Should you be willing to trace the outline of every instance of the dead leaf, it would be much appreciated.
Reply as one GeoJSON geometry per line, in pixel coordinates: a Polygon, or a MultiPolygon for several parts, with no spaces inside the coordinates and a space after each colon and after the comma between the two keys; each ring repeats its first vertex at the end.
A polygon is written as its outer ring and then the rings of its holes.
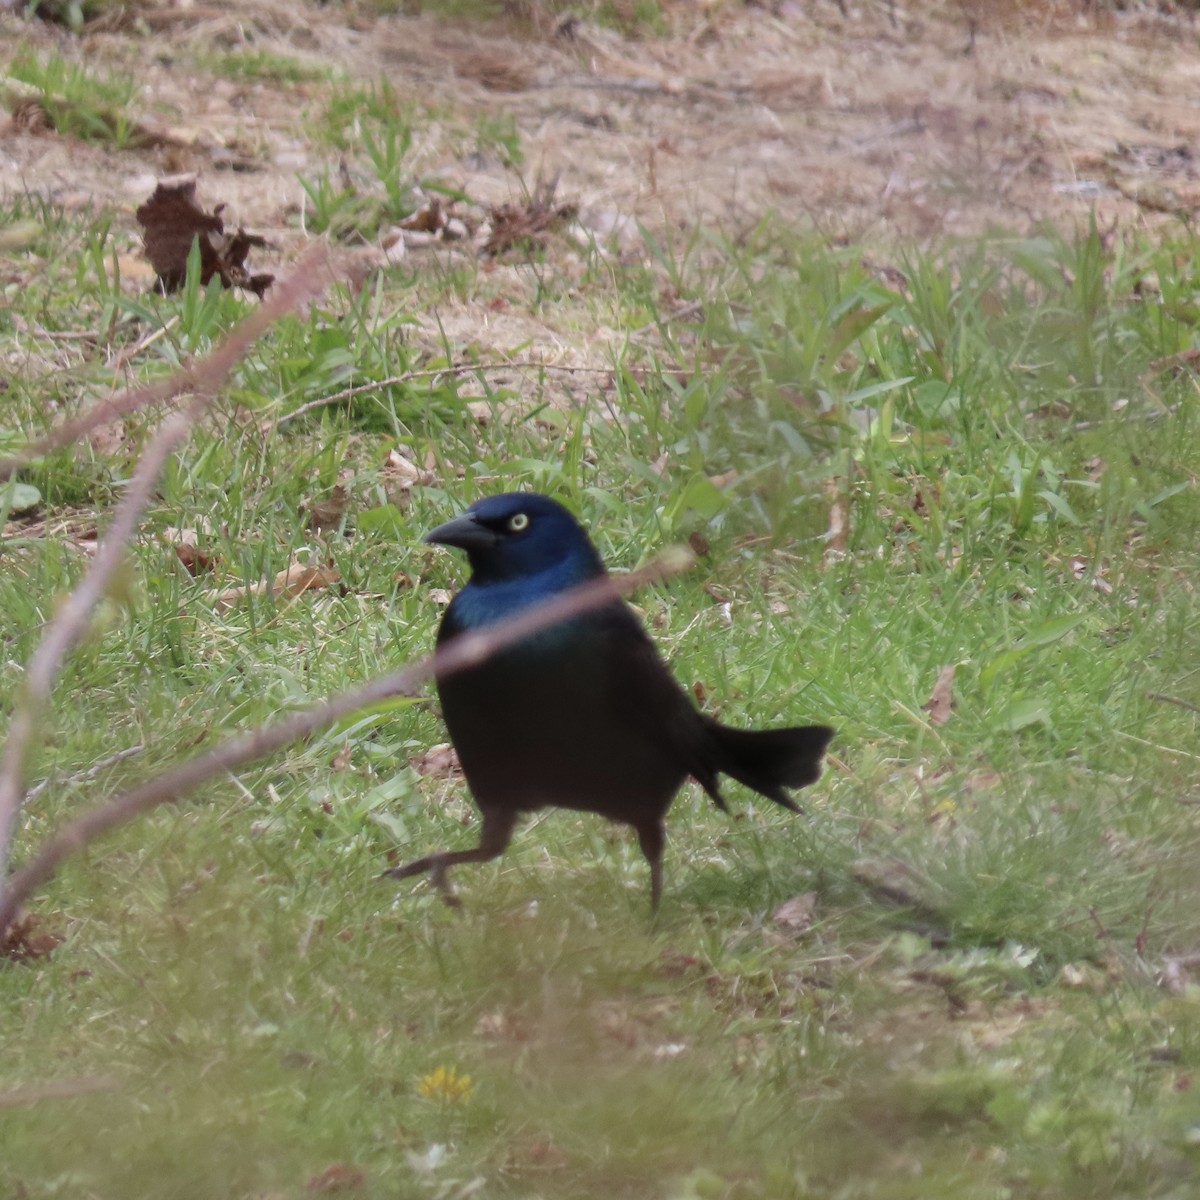
{"type": "Polygon", "coordinates": [[[448,779],[460,777],[462,773],[457,754],[450,743],[439,743],[431,747],[422,754],[410,757],[409,764],[421,777],[430,776],[448,779]]]}
{"type": "Polygon", "coordinates": [[[16,962],[28,962],[47,958],[64,940],[63,935],[46,930],[44,918],[30,914],[22,914],[8,926],[0,938],[0,957],[16,962]]]}
{"type": "Polygon", "coordinates": [[[345,1163],[337,1162],[330,1165],[307,1181],[306,1186],[307,1190],[317,1192],[326,1192],[355,1190],[363,1187],[366,1181],[366,1174],[361,1168],[345,1163]]]}
{"type": "Polygon", "coordinates": [[[196,201],[196,176],[181,175],[160,180],[152,196],[136,210],[135,216],[142,227],[146,254],[154,267],[163,292],[173,292],[183,285],[188,257],[194,241],[199,243],[201,263],[201,282],[206,285],[215,274],[226,288],[239,287],[252,292],[261,298],[275,279],[271,274],[250,275],[244,263],[251,248],[268,246],[266,239],[239,229],[232,235],[225,234],[220,205],[211,213],[205,212],[196,201]]]}
{"type": "Polygon", "coordinates": [[[482,1014],[478,1019],[474,1029],[475,1035],[489,1041],[523,1042],[529,1040],[530,1031],[521,1020],[502,1010],[496,1010],[482,1014]]]}
{"type": "Polygon", "coordinates": [[[929,699],[921,708],[929,714],[930,723],[939,726],[945,724],[950,717],[953,706],[952,688],[955,671],[955,665],[948,665],[941,669],[933,688],[929,699]]]}
{"type": "Polygon", "coordinates": [[[824,558],[826,563],[845,556],[848,543],[848,506],[846,496],[839,479],[831,478],[825,484],[825,493],[830,502],[828,525],[824,558]]]}
{"type": "Polygon", "coordinates": [[[578,215],[578,205],[571,203],[555,204],[555,196],[558,180],[556,176],[547,182],[539,182],[533,193],[523,205],[500,205],[490,209],[491,228],[483,247],[484,254],[497,255],[514,248],[530,251],[543,248],[551,234],[559,230],[578,215]]]}
{"type": "Polygon", "coordinates": [[[330,587],[341,581],[340,573],[333,567],[303,563],[294,559],[287,568],[281,571],[268,583],[262,582],[228,589],[211,597],[212,602],[217,609],[227,608],[250,596],[270,596],[277,599],[295,596],[305,591],[330,587]]]}
{"type": "Polygon", "coordinates": [[[39,135],[54,130],[53,121],[45,106],[40,99],[28,97],[19,101],[12,110],[9,128],[33,135],[39,135]]]}
{"type": "Polygon", "coordinates": [[[98,456],[113,457],[123,453],[128,449],[126,441],[127,431],[124,422],[119,420],[103,423],[90,430],[87,435],[87,440],[92,449],[98,456]]]}
{"type": "Polygon", "coordinates": [[[324,532],[339,529],[349,507],[349,496],[346,488],[339,484],[334,486],[323,498],[305,501],[301,504],[301,510],[308,513],[307,527],[314,532],[324,532]]]}
{"type": "MultiPolygon", "coordinates": [[[[1079,555],[1071,557],[1069,564],[1073,575],[1076,580],[1083,581],[1087,579],[1089,572],[1089,565],[1086,559],[1079,555]]],[[[1092,575],[1090,582],[1093,587],[1105,595],[1110,595],[1113,590],[1112,584],[1103,577],[1098,570],[1092,575]]]]}
{"type": "Polygon", "coordinates": [[[851,867],[851,876],[871,891],[877,899],[893,905],[911,908],[920,912],[933,910],[933,905],[920,894],[929,890],[928,885],[910,866],[897,860],[880,861],[872,860],[860,860],[851,867]]]}
{"type": "Polygon", "coordinates": [[[518,1139],[510,1144],[504,1155],[504,1163],[508,1170],[517,1172],[562,1170],[570,1166],[572,1161],[569,1155],[557,1147],[548,1135],[540,1134],[533,1134],[518,1139]]]}
{"type": "Polygon", "coordinates": [[[494,53],[479,52],[466,55],[455,64],[456,73],[461,77],[474,80],[489,90],[512,92],[525,90],[530,84],[530,76],[524,65],[494,53]]]}
{"type": "Polygon", "coordinates": [[[772,920],[778,925],[794,933],[806,932],[812,925],[817,898],[817,892],[806,892],[792,897],[778,906],[772,914],[772,920]]]}
{"type": "Polygon", "coordinates": [[[436,482],[436,476],[433,471],[416,465],[407,455],[408,447],[395,447],[389,453],[382,467],[385,491],[391,501],[395,503],[394,495],[398,492],[406,492],[417,486],[430,486],[436,482]]]}
{"type": "Polygon", "coordinates": [[[442,229],[445,223],[445,218],[440,199],[435,196],[420,208],[405,218],[398,222],[398,228],[406,231],[418,231],[430,233],[437,233],[442,229]]]}
{"type": "Polygon", "coordinates": [[[187,542],[179,542],[174,545],[174,551],[180,562],[192,577],[196,577],[204,573],[209,573],[213,571],[217,560],[215,556],[208,555],[199,551],[194,543],[187,542]]]}

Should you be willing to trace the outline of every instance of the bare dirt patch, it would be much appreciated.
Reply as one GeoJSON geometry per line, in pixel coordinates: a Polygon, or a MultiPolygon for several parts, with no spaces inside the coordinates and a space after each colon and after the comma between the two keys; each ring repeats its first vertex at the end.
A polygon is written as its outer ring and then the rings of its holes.
{"type": "MultiPolygon", "coordinates": [[[[660,231],[704,223],[736,236],[766,217],[840,238],[889,243],[972,235],[991,227],[1023,232],[1045,220],[1068,226],[1094,213],[1103,225],[1189,218],[1200,197],[1200,34],[1191,19],[1147,14],[989,19],[996,8],[868,5],[841,12],[835,3],[678,6],[670,38],[638,40],[574,19],[534,37],[504,27],[407,16],[351,17],[340,7],[248,0],[240,5],[171,6],[145,13],[141,33],[106,32],[75,39],[39,22],[0,17],[0,40],[134,75],[141,108],[164,128],[159,142],[122,150],[78,142],[20,118],[20,95],[5,97],[16,118],[0,129],[0,193],[35,193],[81,211],[115,205],[129,220],[163,174],[196,171],[203,204],[225,204],[226,223],[256,229],[289,256],[306,236],[301,175],[337,169],[338,151],[312,138],[312,124],[330,85],[322,81],[232,81],[204,68],[205,56],[245,47],[279,53],[361,84],[384,78],[422,113],[405,167],[460,190],[476,208],[477,247],[484,245],[488,209],[519,202],[539,181],[558,177],[557,198],[576,209],[582,234],[596,236],[615,253],[640,253],[638,224],[660,231]],[[526,159],[519,172],[473,147],[470,131],[488,116],[513,118],[526,159]]],[[[510,346],[536,340],[572,360],[590,361],[568,333],[518,311],[527,279],[511,277],[511,308],[491,296],[441,313],[441,331],[495,333],[510,346]]]]}

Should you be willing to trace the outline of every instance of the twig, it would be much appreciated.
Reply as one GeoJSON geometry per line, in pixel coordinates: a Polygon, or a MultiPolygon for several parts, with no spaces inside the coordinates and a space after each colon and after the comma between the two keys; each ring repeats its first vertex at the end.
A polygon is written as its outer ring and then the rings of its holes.
{"type": "Polygon", "coordinates": [[[1200,713],[1200,706],[1189,701],[1166,694],[1152,691],[1146,691],[1146,698],[1152,700],[1176,705],[1195,713],[1200,713]]]}
{"type": "Polygon", "coordinates": [[[63,1099],[101,1092],[116,1090],[120,1084],[115,1078],[97,1077],[99,1078],[55,1081],[18,1088],[0,1093],[0,1109],[22,1107],[50,1099],[63,1099]]]}
{"type": "Polygon", "coordinates": [[[162,399],[187,391],[195,393],[190,403],[161,424],[143,453],[115,510],[109,527],[83,577],[49,623],[28,665],[0,757],[0,878],[6,870],[12,835],[23,798],[27,754],[63,659],[85,630],[92,610],[103,596],[125,555],[143,509],[151,497],[166,459],[188,434],[194,422],[213,399],[220,384],[253,343],[280,315],[318,295],[333,278],[333,266],[323,246],[306,254],[265,303],[228,334],[209,355],[155,387],[124,395],[138,396],[150,391],[162,399]]]}
{"type": "Polygon", "coordinates": [[[1143,746],[1163,752],[1177,755],[1194,760],[1200,761],[1200,754],[1159,744],[1117,729],[1114,735],[1143,746]]]}
{"type": "Polygon", "coordinates": [[[450,365],[438,368],[417,370],[346,388],[336,393],[314,399],[279,417],[274,424],[276,428],[310,411],[342,402],[351,398],[405,383],[447,375],[490,373],[508,370],[533,369],[563,373],[612,375],[615,369],[611,367],[601,368],[547,363],[535,360],[522,360],[503,363],[450,365]]]}
{"type": "Polygon", "coordinates": [[[246,765],[365,706],[398,694],[411,693],[432,674],[447,675],[478,664],[491,654],[539,630],[607,603],[647,583],[663,579],[689,568],[694,556],[684,548],[672,548],[639,569],[622,576],[606,576],[583,584],[479,632],[462,635],[432,655],[305,711],[232,739],[74,819],[54,833],[23,868],[12,875],[0,897],[0,936],[8,928],[32,893],[52,877],[63,860],[104,833],[161,804],[181,798],[215,775],[246,765]]]}
{"type": "Polygon", "coordinates": [[[29,788],[25,795],[26,802],[32,799],[53,783],[60,787],[65,787],[92,779],[108,768],[126,759],[142,752],[144,748],[140,743],[116,752],[97,762],[87,769],[68,776],[57,781],[50,777],[29,788]]]}

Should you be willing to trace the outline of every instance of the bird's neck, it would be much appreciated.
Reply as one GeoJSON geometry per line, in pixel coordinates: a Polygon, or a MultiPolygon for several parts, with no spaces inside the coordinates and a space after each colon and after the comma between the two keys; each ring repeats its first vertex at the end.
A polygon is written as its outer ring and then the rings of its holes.
{"type": "Polygon", "coordinates": [[[501,620],[604,573],[603,568],[589,558],[571,557],[559,561],[535,573],[506,578],[481,578],[477,572],[452,601],[453,617],[463,628],[474,628],[501,620]]]}

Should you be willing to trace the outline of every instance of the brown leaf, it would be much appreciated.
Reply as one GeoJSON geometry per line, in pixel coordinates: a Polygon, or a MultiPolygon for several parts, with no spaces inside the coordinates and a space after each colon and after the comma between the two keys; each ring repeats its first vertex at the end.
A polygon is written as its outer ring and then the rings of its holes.
{"type": "Polygon", "coordinates": [[[300,509],[308,511],[308,528],[314,532],[336,530],[341,524],[349,507],[349,496],[345,487],[339,484],[334,486],[323,498],[303,502],[300,509]]]}
{"type": "Polygon", "coordinates": [[[445,218],[442,206],[439,198],[435,196],[409,216],[398,222],[398,228],[402,230],[435,233],[439,232],[445,224],[445,218]]]}
{"type": "Polygon", "coordinates": [[[929,889],[928,883],[906,864],[896,860],[881,861],[873,860],[860,860],[851,867],[851,876],[871,891],[877,899],[893,905],[911,908],[921,912],[935,912],[934,907],[925,894],[929,889]]]}
{"type": "Polygon", "coordinates": [[[807,931],[812,925],[817,898],[817,892],[806,892],[792,897],[778,906],[772,914],[772,921],[795,934],[807,931]]]}
{"type": "Polygon", "coordinates": [[[930,723],[934,725],[944,725],[950,717],[953,706],[952,688],[955,671],[955,665],[948,665],[941,669],[933,688],[929,699],[921,708],[929,714],[930,723]]]}
{"type": "Polygon", "coordinates": [[[530,76],[523,62],[519,63],[495,53],[481,52],[466,55],[455,64],[456,73],[461,77],[473,79],[489,90],[511,92],[521,91],[530,86],[530,76]]]}
{"type": "Polygon", "coordinates": [[[520,248],[527,251],[544,248],[549,236],[577,216],[578,206],[572,203],[555,204],[555,196],[558,180],[556,176],[548,182],[539,182],[533,193],[523,205],[500,205],[490,209],[491,230],[483,248],[486,254],[498,255],[511,248],[520,248]]]}
{"type": "Polygon", "coordinates": [[[483,1014],[478,1018],[474,1030],[476,1036],[491,1041],[523,1042],[529,1040],[530,1031],[520,1019],[502,1010],[495,1010],[483,1014]]]}
{"type": "Polygon", "coordinates": [[[340,572],[329,566],[308,564],[293,560],[288,567],[281,571],[268,583],[260,582],[250,585],[228,589],[211,597],[213,604],[218,608],[226,608],[249,596],[261,596],[268,595],[277,599],[298,595],[307,590],[327,588],[341,581],[340,572]]]}
{"type": "Polygon", "coordinates": [[[421,755],[414,756],[409,759],[410,766],[421,776],[432,776],[449,779],[458,777],[462,774],[457,755],[451,743],[439,743],[431,747],[421,755]]]}
{"type": "Polygon", "coordinates": [[[244,265],[250,248],[268,246],[266,239],[239,229],[232,235],[225,235],[220,205],[211,213],[205,212],[196,201],[196,176],[182,175],[160,180],[152,196],[136,210],[135,215],[143,230],[145,251],[154,268],[163,292],[177,291],[185,280],[187,261],[193,242],[198,242],[201,262],[201,282],[206,285],[215,274],[226,288],[240,287],[262,297],[275,278],[268,274],[251,275],[244,265]]]}
{"type": "Polygon", "coordinates": [[[47,931],[43,919],[35,915],[23,915],[9,925],[0,938],[0,957],[16,962],[27,962],[46,958],[65,940],[61,934],[47,931]]]}
{"type": "Polygon", "coordinates": [[[53,120],[41,100],[33,97],[23,98],[12,108],[10,128],[34,135],[50,132],[53,128],[53,120]]]}
{"type": "Polygon", "coordinates": [[[570,1166],[572,1162],[571,1157],[557,1146],[547,1134],[531,1134],[518,1139],[510,1145],[505,1155],[505,1164],[511,1171],[553,1171],[562,1170],[570,1166]]]}
{"type": "Polygon", "coordinates": [[[174,550],[180,562],[191,576],[195,577],[203,573],[209,573],[213,571],[216,561],[216,557],[200,552],[194,544],[186,542],[181,542],[174,545],[174,550]]]}
{"type": "Polygon", "coordinates": [[[390,451],[382,467],[385,488],[390,498],[396,491],[408,491],[417,486],[428,486],[436,482],[435,472],[426,468],[419,467],[404,453],[404,449],[397,447],[390,451]]]}
{"type": "Polygon", "coordinates": [[[827,537],[824,557],[826,562],[843,557],[846,553],[848,541],[848,505],[845,493],[840,480],[831,477],[825,484],[825,493],[830,502],[827,537]]]}
{"type": "Polygon", "coordinates": [[[361,1189],[366,1183],[366,1173],[360,1168],[343,1162],[334,1162],[306,1182],[307,1190],[317,1192],[327,1192],[353,1190],[361,1189]]]}
{"type": "Polygon", "coordinates": [[[350,766],[352,755],[352,748],[349,740],[344,740],[340,747],[333,756],[330,762],[331,769],[335,771],[340,772],[347,770],[350,766]]]}

